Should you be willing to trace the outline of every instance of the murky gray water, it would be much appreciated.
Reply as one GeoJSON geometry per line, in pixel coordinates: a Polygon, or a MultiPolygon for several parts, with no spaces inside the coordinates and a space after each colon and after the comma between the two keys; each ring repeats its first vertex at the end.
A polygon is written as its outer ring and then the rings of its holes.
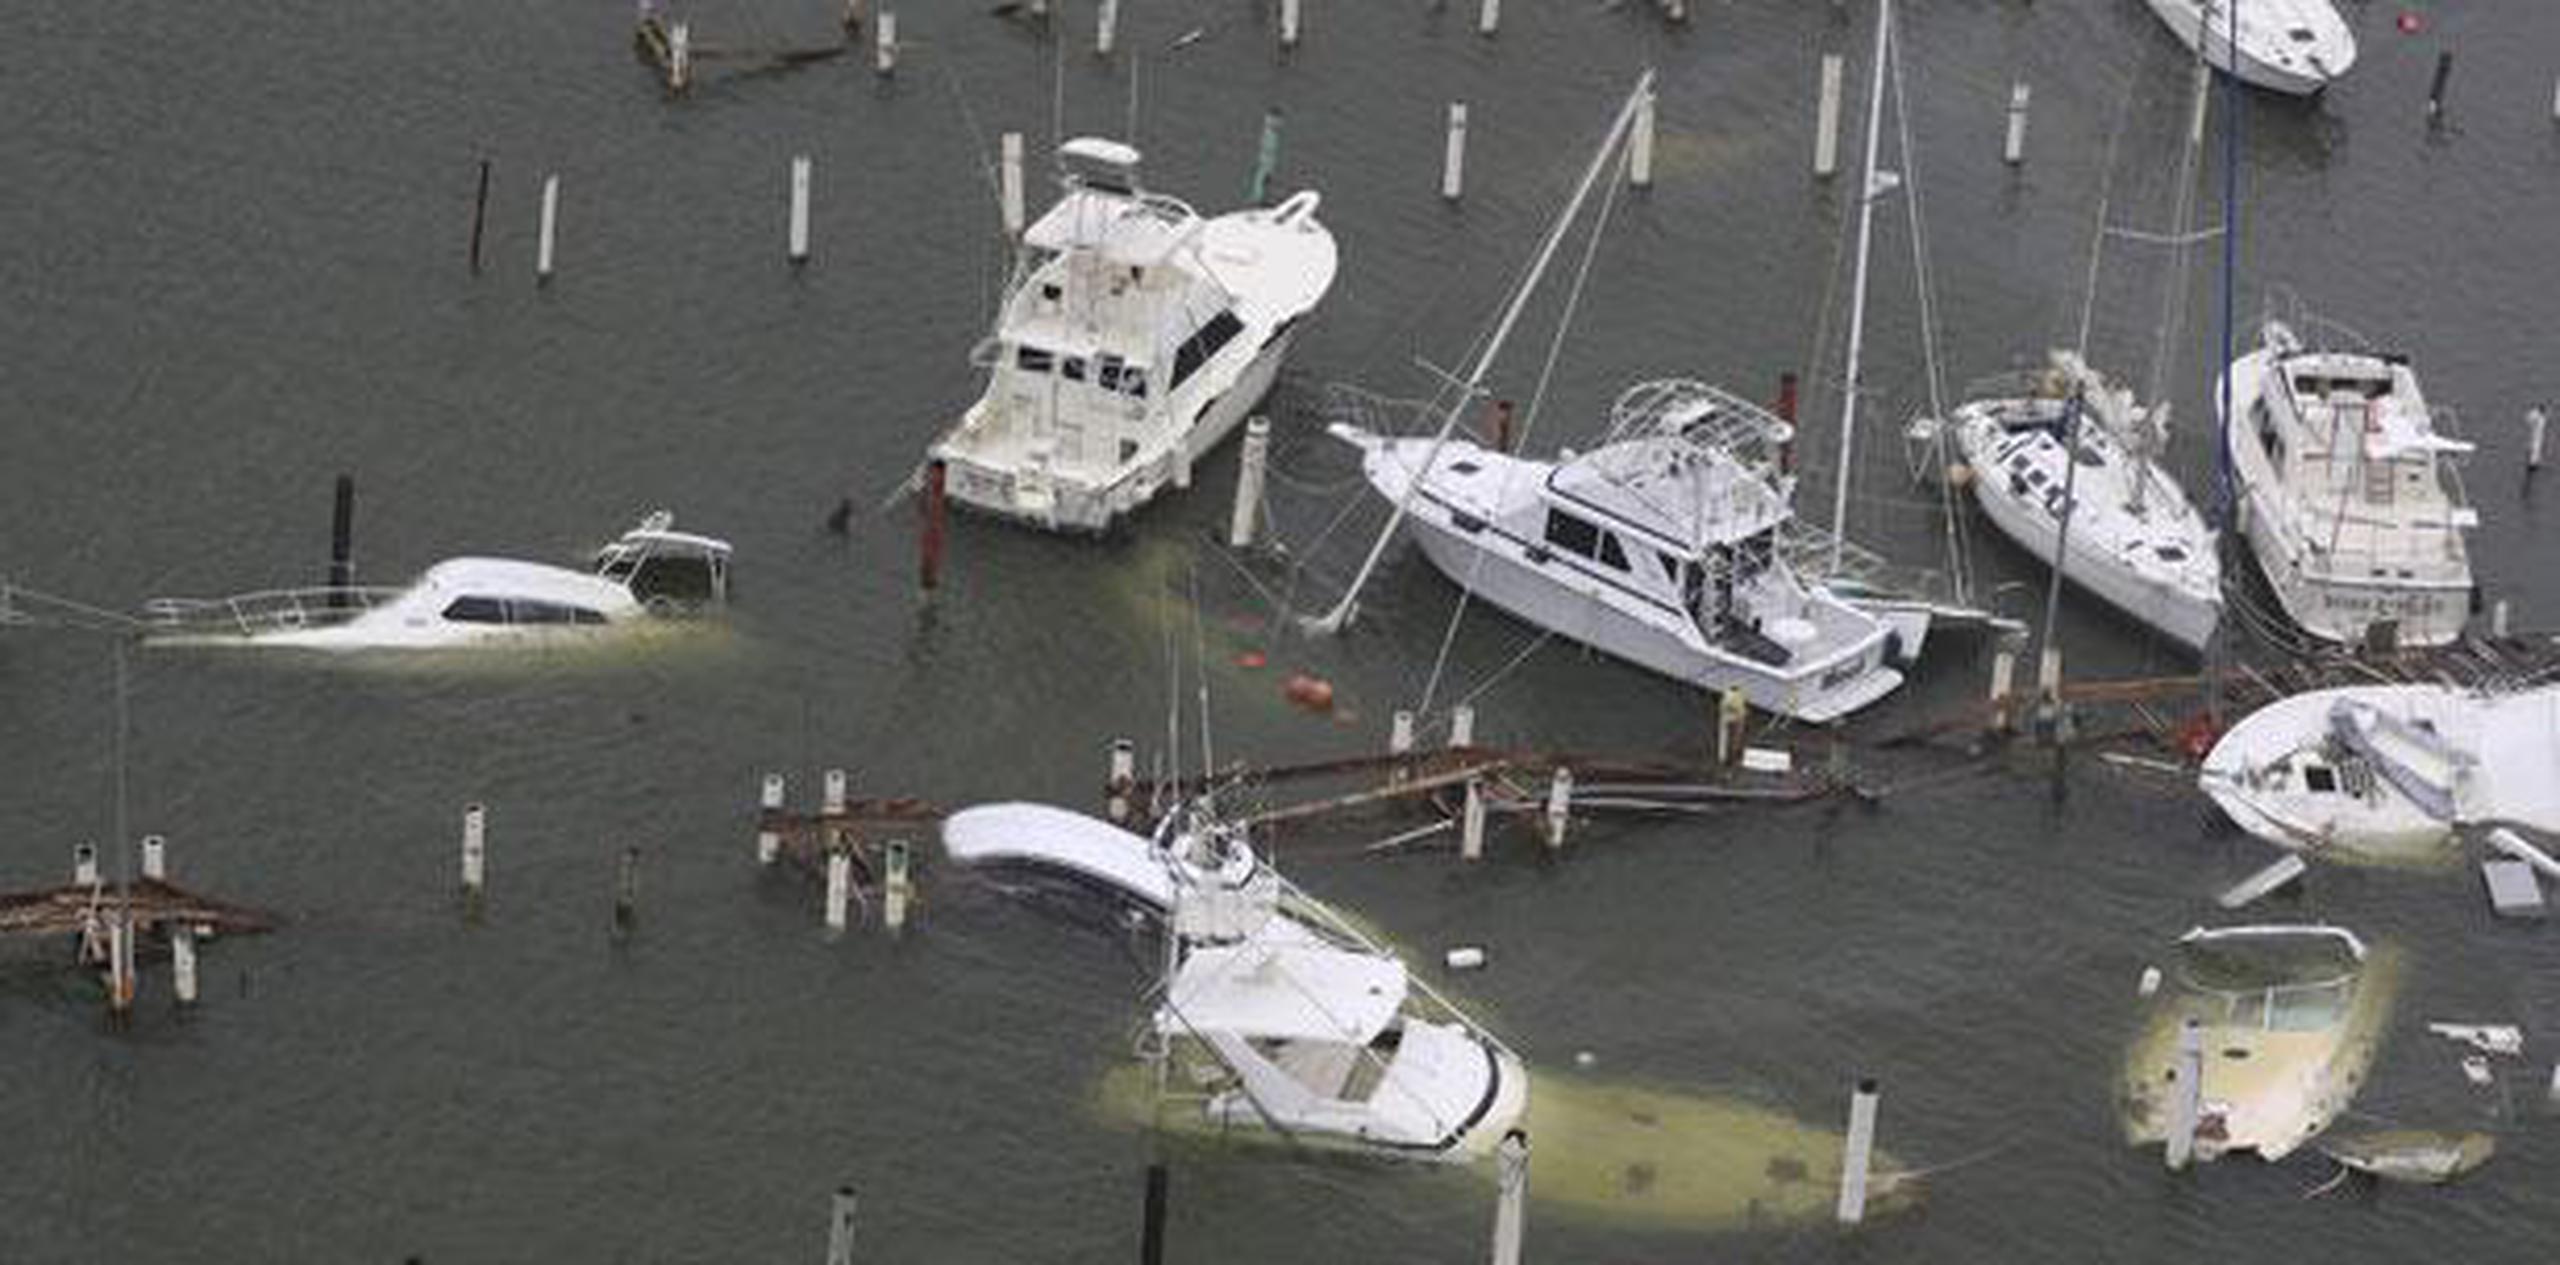
{"type": "MultiPolygon", "coordinates": [[[[815,1260],[830,1187],[863,1190],[865,1260],[1121,1260],[1134,1253],[1145,1139],[1091,1118],[1089,1083],[1123,1048],[1143,974],[1119,944],[940,873],[913,935],[824,940],[810,889],[752,867],[747,814],[758,770],[850,766],[861,786],[936,798],[1090,800],[1107,738],[1163,731],[1166,612],[1197,566],[1211,657],[1266,648],[1272,667],[1216,674],[1221,749],[1276,760],[1371,746],[1425,683],[1454,592],[1405,550],[1390,556],[1351,635],[1322,645],[1263,637],[1271,612],[1216,555],[1232,459],[1114,542],[1069,544],[963,523],[940,596],[918,602],[907,508],[872,515],[977,382],[966,366],[998,260],[984,161],[1001,129],[1050,134],[1051,48],[976,4],[907,4],[895,82],[848,63],[706,80],[672,104],[628,54],[629,6],[90,6],[38,0],[0,43],[12,120],[0,137],[1,572],[107,605],[321,578],[330,476],[356,474],[362,574],[386,582],[456,551],[569,555],[655,504],[738,542],[740,602],[729,631],[628,655],[442,671],[149,653],[134,662],[133,828],[168,832],[180,880],[290,916],[282,934],[211,949],[206,1005],[180,1018],[153,974],[132,1032],[117,1034],[53,945],[0,958],[0,1259],[815,1260]],[[491,910],[473,927],[451,905],[456,810],[492,804],[491,910]],[[786,161],[817,159],[816,261],[796,276],[782,261],[786,161]],[[559,280],[532,285],[534,207],[541,172],[564,181],[559,280]],[[613,858],[646,849],[640,932],[621,948],[606,935],[613,858]],[[1328,724],[1284,706],[1277,676],[1300,667],[1335,679],[1351,714],[1328,724]],[[497,164],[484,277],[464,268],[479,157],[497,164]],[[843,539],[820,524],[845,495],[867,511],[843,539]]],[[[1604,1075],[1742,1094],[1827,1123],[1861,1072],[1885,1079],[1884,1144],[1938,1174],[1925,1212],[1844,1241],[1824,1227],[1697,1240],[1541,1219],[1537,1260],[1842,1259],[2535,1259],[2549,1251],[2555,1135],[2530,1067],[2502,1094],[2468,1090],[2426,1019],[2560,1024],[2552,933],[2490,924],[2468,874],[2317,873],[2300,908],[2404,945],[2413,968],[2364,1111],[2397,1123],[2503,1128],[2494,1164],[2455,1189],[2301,1200],[2327,1166],[2227,1163],[2180,1182],[2119,1142],[2106,1101],[2144,957],[2264,857],[2184,791],[2088,767],[2058,805],[2039,781],[1968,779],[1863,808],[1740,813],[1666,827],[1593,826],[1560,865],[1511,840],[1483,867],[1284,843],[1297,877],[1427,952],[1463,938],[1495,955],[1462,989],[1535,1062],[1592,1050],[1604,1075]]],[[[1817,55],[1866,43],[1827,3],[1709,3],[1677,34],[1635,6],[1514,2],[1495,41],[1418,1],[1308,4],[1305,46],[1281,60],[1259,4],[1128,0],[1120,40],[1143,55],[1138,134],[1156,184],[1214,208],[1242,195],[1264,107],[1287,114],[1279,187],[1319,186],[1346,265],[1281,394],[1277,518],[1322,596],[1348,572],[1374,507],[1315,543],[1353,487],[1311,426],[1322,383],[1418,390],[1417,358],[1456,363],[1640,64],[1664,74],[1658,188],[1620,200],[1537,433],[1549,445],[1587,437],[1620,386],[1675,371],[1765,392],[1782,368],[1808,370],[1810,420],[1837,410],[1814,353],[1829,302],[1836,357],[1843,191],[1808,179],[1817,55]],[[1436,198],[1441,108],[1474,103],[1467,200],[1436,198]]],[[[2253,101],[2245,136],[2242,315],[2289,285],[2315,310],[2405,349],[2474,435],[2480,577],[2527,625],[2560,622],[2551,488],[2525,494],[2518,414],[2548,396],[2560,153],[2550,102],[2560,17],[2536,5],[2440,6],[2416,36],[2360,3],[2361,67],[2317,105],[2253,101]],[[2421,105],[2438,48],[2458,50],[2447,127],[2430,132],[2421,105]]],[[[2135,104],[2113,163],[2118,219],[2159,228],[2182,124],[2183,60],[2133,0],[1912,5],[1907,82],[1952,384],[2071,335],[2109,134],[2130,84],[2135,104]],[[1998,162],[2010,80],[2035,84],[2027,166],[1998,162]]],[[[1239,1148],[1176,1161],[1175,1260],[1467,1260],[1480,1251],[1490,1189],[1444,1172],[1283,1162],[1239,1148]]],[[[57,882],[71,843],[111,829],[110,652],[95,637],[13,632],[0,647],[0,886],[57,882]]],[[[1696,749],[1702,706],[1650,677],[1554,647],[1494,681],[1526,634],[1479,612],[1457,636],[1444,691],[1476,689],[1492,739],[1632,751],[1696,749]]],[[[1907,561],[1935,547],[1888,431],[1923,398],[1906,233],[1887,217],[1869,334],[1877,403],[1853,523],[1907,561]]],[[[2137,381],[2147,368],[2160,267],[2130,248],[2108,255],[2094,356],[2137,381]]],[[[2204,473],[2215,326],[2205,249],[2179,365],[2177,464],[2204,473]]],[[[1130,57],[1097,62],[1079,2],[1063,67],[1068,132],[1120,130],[1130,57]]],[[[832,4],[730,1],[693,14],[704,38],[745,45],[826,38],[832,4]]],[[[2174,662],[2085,601],[2064,618],[2076,672],[2165,671],[2174,662]]],[[[1952,639],[1862,733],[1981,689],[1978,647],[1952,639]]],[[[1546,330],[1533,321],[1495,384],[1525,398],[1546,330]]],[[[1989,581],[2041,579],[2017,551],[1978,534],[1989,581]]]]}

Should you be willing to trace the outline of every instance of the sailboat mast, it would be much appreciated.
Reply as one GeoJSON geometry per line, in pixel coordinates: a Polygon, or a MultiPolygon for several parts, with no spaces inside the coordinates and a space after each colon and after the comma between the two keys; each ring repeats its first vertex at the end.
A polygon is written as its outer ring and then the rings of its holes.
{"type": "Polygon", "coordinates": [[[1862,183],[1850,326],[1845,363],[1839,456],[1831,530],[1832,542],[1829,570],[1836,575],[1841,568],[1845,543],[1846,515],[1860,377],[1864,316],[1871,249],[1873,209],[1880,192],[1877,176],[1885,70],[1892,0],[1879,0],[1862,183]]]}
{"type": "Polygon", "coordinates": [[[1591,159],[1566,207],[1551,226],[1523,281],[1514,292],[1494,332],[1482,348],[1412,479],[1343,595],[1325,615],[1304,625],[1311,632],[1336,632],[1351,619],[1357,599],[1460,418],[1477,393],[1481,381],[1504,344],[1587,197],[1630,128],[1639,107],[1652,94],[1654,73],[1648,68],[1626,100],[1608,133],[1591,159]]]}

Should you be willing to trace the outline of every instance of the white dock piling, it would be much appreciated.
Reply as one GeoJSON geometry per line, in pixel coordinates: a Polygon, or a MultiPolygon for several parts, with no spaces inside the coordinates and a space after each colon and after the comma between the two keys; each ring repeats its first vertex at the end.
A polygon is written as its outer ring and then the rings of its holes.
{"type": "Polygon", "coordinates": [[[2037,692],[2040,700],[2057,701],[2063,676],[2063,656],[2061,647],[2057,644],[2047,644],[2040,649],[2037,686],[2037,692]]]}
{"type": "Polygon", "coordinates": [[[2509,635],[2510,619],[2510,604],[2507,598],[2498,598],[2491,607],[2490,635],[2496,639],[2504,639],[2509,635]]]}
{"type": "Polygon", "coordinates": [[[2027,126],[2031,89],[2025,81],[2017,81],[2012,86],[2007,113],[2007,127],[2003,153],[2004,162],[2014,166],[2023,162],[2023,147],[2027,126]]]}
{"type": "MultiPolygon", "coordinates": [[[[2560,79],[2555,79],[2552,104],[2552,117],[2555,123],[2560,123],[2560,79]]],[[[2555,1070],[2560,1073],[2560,1068],[2555,1070]]]]}
{"type": "Polygon", "coordinates": [[[1005,132],[1001,139],[1000,198],[1004,231],[1009,240],[1018,240],[1025,228],[1024,179],[1023,171],[1024,149],[1023,135],[1018,132],[1005,132]]]}
{"type": "Polygon", "coordinates": [[[135,960],[135,929],[129,908],[113,914],[108,918],[109,955],[108,986],[110,1010],[120,1019],[129,1013],[137,992],[135,960]]]}
{"type": "Polygon", "coordinates": [[[1837,173],[1844,61],[1841,54],[1825,54],[1821,60],[1820,81],[1813,169],[1816,178],[1829,179],[1837,173]]]}
{"type": "Polygon", "coordinates": [[[1301,0],[1281,0],[1279,37],[1281,46],[1285,49],[1292,49],[1298,44],[1300,32],[1301,0]]]}
{"type": "Polygon", "coordinates": [[[1836,1207],[1836,1218],[1840,1224],[1853,1226],[1862,1222],[1868,1193],[1869,1174],[1880,1093],[1878,1082],[1873,1078],[1863,1078],[1855,1085],[1843,1151],[1840,1191],[1836,1207]]]}
{"type": "Polygon", "coordinates": [[[1240,470],[1231,517],[1228,540],[1231,548],[1246,548],[1254,542],[1261,515],[1261,503],[1265,486],[1270,424],[1267,418],[1258,416],[1249,419],[1240,453],[1240,470]]]}
{"type": "Polygon", "coordinates": [[[848,810],[848,776],[845,770],[836,768],[826,770],[823,779],[823,812],[829,816],[841,816],[848,810]]]}
{"type": "Polygon", "coordinates": [[[1450,715],[1450,725],[1448,745],[1453,748],[1464,748],[1474,746],[1476,712],[1471,704],[1458,704],[1452,708],[1450,715]]]}
{"type": "Polygon", "coordinates": [[[689,23],[679,21],[672,24],[668,32],[669,55],[668,76],[671,91],[682,94],[689,87],[691,54],[689,23]]]}
{"type": "Polygon", "coordinates": [[[1495,1153],[1497,1163],[1498,1201],[1491,1247],[1491,1265],[1520,1265],[1522,1250],[1530,1148],[1528,1136],[1523,1130],[1513,1129],[1497,1145],[1495,1153]]]}
{"type": "Polygon", "coordinates": [[[485,881],[485,806],[476,802],[465,805],[463,816],[460,862],[461,882],[465,895],[475,898],[481,894],[485,881]]]}
{"type": "Polygon", "coordinates": [[[76,886],[95,887],[101,882],[96,848],[94,844],[80,843],[73,848],[73,881],[76,886]]]}
{"type": "Polygon", "coordinates": [[[2525,417],[2527,433],[2527,471],[2538,470],[2542,463],[2547,427],[2547,414],[2543,407],[2537,405],[2528,408],[2525,417]]]}
{"type": "Polygon", "coordinates": [[[825,925],[832,931],[841,932],[847,927],[851,888],[851,855],[841,847],[828,850],[826,857],[826,884],[824,902],[825,925]]]}
{"type": "Polygon", "coordinates": [[[1560,849],[1564,843],[1569,822],[1573,784],[1573,775],[1569,767],[1560,766],[1554,771],[1545,811],[1546,839],[1550,849],[1560,849]]]}
{"type": "Polygon", "coordinates": [[[1130,815],[1130,792],[1134,785],[1135,763],[1134,743],[1130,739],[1118,738],[1109,744],[1106,786],[1106,808],[1109,819],[1116,824],[1125,823],[1130,815]]]}
{"type": "Polygon", "coordinates": [[[1468,107],[1463,101],[1450,103],[1447,115],[1447,128],[1440,196],[1449,201],[1459,200],[1463,192],[1463,171],[1468,121],[1468,107]]]}
{"type": "Polygon", "coordinates": [[[852,1265],[856,1208],[856,1197],[852,1186],[839,1186],[832,1196],[826,1265],[852,1265]]]}
{"type": "Polygon", "coordinates": [[[2191,1161],[2202,1099],[2201,1078],[2203,1065],[2202,1030],[2197,1019],[2188,1018],[2180,1029],[2163,1160],[2170,1171],[2183,1171],[2191,1161]]]}
{"type": "Polygon", "coordinates": [[[613,926],[617,934],[627,934],[635,924],[639,882],[640,849],[635,846],[625,846],[618,863],[613,914],[613,926]]]}
{"type": "Polygon", "coordinates": [[[1480,778],[1470,778],[1466,781],[1461,834],[1461,859],[1470,862],[1482,859],[1486,811],[1480,778]]]}
{"type": "Polygon", "coordinates": [[[884,8],[879,14],[875,28],[875,69],[882,77],[894,74],[898,52],[897,29],[897,12],[893,9],[884,8]]]}
{"type": "Polygon", "coordinates": [[[1491,37],[1497,32],[1500,14],[1500,0],[1481,0],[1478,23],[1478,31],[1480,35],[1491,37]]]}
{"type": "Polygon", "coordinates": [[[559,183],[559,176],[552,174],[545,177],[541,196],[537,253],[537,284],[547,284],[552,277],[554,269],[559,183]]]}
{"type": "Polygon", "coordinates": [[[2021,646],[2021,639],[2012,634],[2003,634],[1997,639],[1988,698],[1994,708],[1993,729],[2004,732],[2010,728],[2013,720],[2009,700],[2014,688],[2014,678],[2017,654],[2021,646]]]}
{"type": "Polygon", "coordinates": [[[1745,732],[1749,711],[1748,695],[1738,686],[1728,686],[1720,694],[1717,707],[1716,762],[1719,766],[1730,766],[1739,761],[1745,744],[1745,732]]]}
{"type": "Polygon", "coordinates": [[[192,1005],[197,1001],[199,993],[199,976],[194,931],[181,925],[173,930],[170,937],[174,996],[180,1005],[192,1005]]]}
{"type": "Polygon", "coordinates": [[[788,241],[788,258],[794,265],[805,264],[809,254],[809,212],[812,166],[809,156],[799,155],[791,159],[788,241]]]}
{"type": "Polygon", "coordinates": [[[1648,86],[1639,102],[1630,142],[1629,171],[1631,186],[1640,189],[1649,188],[1654,180],[1652,171],[1657,119],[1657,94],[1648,86]]]}
{"type": "Polygon", "coordinates": [[[145,835],[141,842],[141,876],[147,880],[167,881],[166,841],[163,836],[157,834],[145,835]]]}
{"type": "Polygon", "coordinates": [[[760,865],[770,866],[777,860],[780,848],[780,834],[761,820],[764,815],[779,812],[785,805],[785,777],[778,773],[768,773],[763,776],[759,795],[760,827],[756,839],[756,857],[760,865]]]}
{"type": "Polygon", "coordinates": [[[1116,0],[1099,0],[1096,32],[1095,51],[1098,56],[1109,56],[1114,48],[1118,5],[1116,0]]]}
{"type": "Polygon", "coordinates": [[[1412,752],[1415,742],[1415,713],[1409,709],[1398,709],[1392,714],[1389,750],[1390,755],[1404,755],[1412,752]]]}
{"type": "Polygon", "coordinates": [[[882,910],[884,926],[893,934],[903,931],[913,893],[910,846],[905,840],[892,840],[886,844],[884,851],[884,875],[882,889],[882,910]]]}

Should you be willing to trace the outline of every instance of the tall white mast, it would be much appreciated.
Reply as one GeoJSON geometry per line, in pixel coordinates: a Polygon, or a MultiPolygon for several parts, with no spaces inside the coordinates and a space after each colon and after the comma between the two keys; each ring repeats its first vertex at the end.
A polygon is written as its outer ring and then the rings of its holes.
{"type": "Polygon", "coordinates": [[[1345,593],[1331,610],[1320,618],[1301,621],[1307,631],[1331,633],[1348,624],[1356,608],[1356,600],[1460,418],[1477,395],[1479,385],[1512,330],[1587,197],[1629,129],[1640,104],[1651,95],[1654,75],[1647,69],[1629,95],[1562,213],[1554,220],[1526,276],[1513,295],[1491,338],[1484,344],[1417,470],[1345,593]]]}
{"type": "Polygon", "coordinates": [[[1878,166],[1884,79],[1892,0],[1879,0],[1863,173],[1850,325],[1845,364],[1839,456],[1831,531],[1833,540],[1829,569],[1834,576],[1840,571],[1843,557],[1854,429],[1860,384],[1860,366],[1874,203],[1889,187],[1879,181],[1878,166]]]}

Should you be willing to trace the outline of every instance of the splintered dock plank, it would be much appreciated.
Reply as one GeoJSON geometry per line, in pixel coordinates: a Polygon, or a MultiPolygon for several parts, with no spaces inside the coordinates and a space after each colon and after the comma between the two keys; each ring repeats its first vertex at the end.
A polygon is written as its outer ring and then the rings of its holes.
{"type": "MultiPolygon", "coordinates": [[[[197,894],[161,880],[139,879],[130,888],[131,912],[136,925],[147,931],[167,927],[209,928],[223,934],[263,933],[275,929],[280,921],[272,914],[197,894]]],[[[0,893],[0,936],[75,936],[91,918],[124,908],[124,890],[111,886],[68,885],[33,892],[0,893]]]]}

